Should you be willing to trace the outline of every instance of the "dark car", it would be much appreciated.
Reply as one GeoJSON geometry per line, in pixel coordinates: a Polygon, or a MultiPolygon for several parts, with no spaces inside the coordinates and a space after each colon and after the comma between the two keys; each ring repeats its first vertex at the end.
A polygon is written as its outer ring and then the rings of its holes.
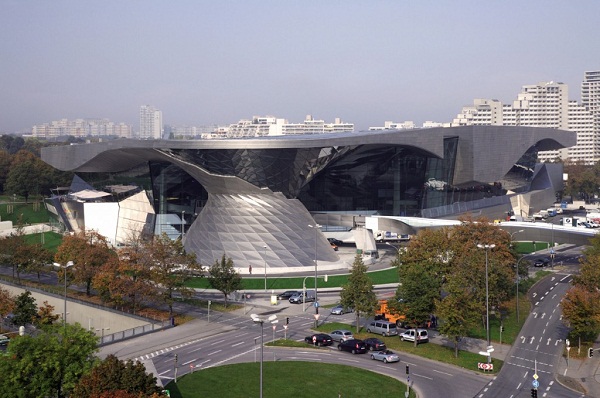
{"type": "Polygon", "coordinates": [[[545,267],[550,265],[550,260],[546,258],[541,258],[543,259],[538,259],[534,262],[534,266],[537,267],[545,267]]]}
{"type": "Polygon", "coordinates": [[[280,300],[287,300],[294,295],[301,292],[294,290],[288,290],[278,295],[277,298],[280,300]]]}
{"type": "Polygon", "coordinates": [[[364,342],[368,350],[375,351],[379,351],[386,350],[387,348],[386,344],[381,340],[377,338],[368,338],[364,340],[364,342]]]}
{"type": "Polygon", "coordinates": [[[327,238],[327,239],[331,245],[340,246],[343,244],[343,241],[333,238],[327,238]]]}
{"type": "Polygon", "coordinates": [[[362,340],[354,339],[342,341],[338,344],[338,351],[347,351],[353,354],[357,354],[366,353],[367,349],[365,344],[362,340]]]}
{"type": "Polygon", "coordinates": [[[328,334],[324,334],[320,333],[321,334],[314,334],[310,336],[305,337],[305,339],[304,339],[306,343],[315,345],[320,346],[328,346],[333,344],[333,342],[332,338],[328,334]]]}

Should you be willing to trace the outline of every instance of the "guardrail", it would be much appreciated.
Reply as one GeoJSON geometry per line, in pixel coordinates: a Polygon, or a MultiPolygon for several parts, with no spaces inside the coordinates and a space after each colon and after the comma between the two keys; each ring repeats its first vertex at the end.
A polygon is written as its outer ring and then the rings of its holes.
{"type": "Polygon", "coordinates": [[[135,337],[161,330],[173,327],[172,321],[168,320],[164,320],[159,323],[152,323],[110,334],[103,334],[100,338],[99,346],[102,346],[114,343],[118,341],[124,340],[135,337]]]}

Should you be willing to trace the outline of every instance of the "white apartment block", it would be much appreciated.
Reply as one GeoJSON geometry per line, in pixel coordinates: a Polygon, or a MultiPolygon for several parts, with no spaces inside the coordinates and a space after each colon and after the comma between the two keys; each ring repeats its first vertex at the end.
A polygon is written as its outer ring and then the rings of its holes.
{"type": "Polygon", "coordinates": [[[250,121],[245,119],[229,126],[226,135],[227,138],[238,138],[304,134],[319,134],[354,131],[354,124],[342,122],[340,118],[335,119],[334,123],[326,123],[322,120],[315,120],[311,115],[307,115],[303,123],[289,123],[286,119],[282,119],[271,116],[260,117],[255,115],[250,121]]]}
{"type": "MultiPolygon", "coordinates": [[[[383,126],[368,127],[369,131],[394,130],[407,130],[414,129],[418,128],[416,124],[412,121],[399,122],[385,121],[383,126]]],[[[444,127],[448,127],[451,125],[448,123],[443,123],[430,121],[426,121],[422,124],[422,128],[431,128],[444,127]]]]}
{"type": "MultiPolygon", "coordinates": [[[[588,109],[593,116],[594,130],[596,134],[600,134],[600,71],[588,71],[584,73],[584,79],[582,83],[582,105],[588,109]]],[[[598,145],[600,145],[600,141],[596,141],[598,145]]]]}
{"type": "Polygon", "coordinates": [[[149,105],[144,105],[140,107],[140,122],[139,139],[161,139],[163,130],[162,116],[162,112],[154,107],[149,105]]]}
{"type": "Polygon", "coordinates": [[[524,85],[513,104],[503,104],[499,101],[494,99],[475,99],[473,106],[464,107],[450,125],[454,126],[475,125],[495,125],[518,126],[545,127],[572,131],[577,133],[578,141],[576,146],[558,151],[539,151],[538,156],[540,161],[552,161],[558,158],[583,161],[589,164],[594,163],[600,159],[600,141],[597,137],[599,130],[594,128],[592,113],[585,105],[568,99],[568,85],[558,82],[543,82],[536,85],[524,85]]]}
{"type": "Polygon", "coordinates": [[[58,137],[71,136],[79,138],[94,137],[113,136],[127,138],[132,138],[132,126],[124,123],[114,123],[107,119],[76,119],[74,120],[63,119],[32,126],[32,137],[43,139],[54,139],[58,137]]]}

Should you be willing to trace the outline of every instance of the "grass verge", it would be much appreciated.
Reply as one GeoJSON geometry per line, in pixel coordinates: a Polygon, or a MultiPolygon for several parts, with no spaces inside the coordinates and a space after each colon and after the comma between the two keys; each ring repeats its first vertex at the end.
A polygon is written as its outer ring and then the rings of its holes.
{"type": "MultiPolygon", "coordinates": [[[[314,277],[295,277],[291,278],[281,277],[275,278],[267,278],[267,290],[293,289],[302,290],[303,280],[308,288],[314,288],[314,277]]],[[[399,278],[398,273],[396,268],[390,268],[385,270],[370,272],[368,274],[374,285],[393,283],[399,283],[399,278]]],[[[328,280],[326,283],[322,277],[317,278],[317,288],[325,288],[340,287],[348,283],[348,273],[343,275],[336,275],[328,276],[328,280]]],[[[246,277],[242,280],[243,286],[242,290],[263,290],[265,281],[263,277],[254,277],[250,278],[246,277]]],[[[186,283],[186,286],[193,288],[204,289],[211,288],[210,284],[207,278],[194,278],[186,283]]]]}
{"type": "Polygon", "coordinates": [[[489,374],[494,374],[498,373],[503,365],[503,361],[496,359],[491,359],[495,369],[491,372],[484,372],[477,368],[478,362],[484,362],[484,357],[476,353],[460,350],[457,358],[455,357],[453,348],[431,343],[420,344],[415,347],[413,343],[402,341],[397,336],[391,337],[384,337],[375,334],[363,332],[356,333],[356,329],[348,324],[334,322],[320,325],[317,329],[319,332],[328,333],[337,329],[346,329],[352,331],[355,337],[359,339],[365,339],[371,337],[376,337],[384,341],[389,349],[402,353],[408,353],[433,360],[450,364],[474,371],[489,374]]]}
{"type": "MultiPolygon", "coordinates": [[[[369,398],[375,396],[398,396],[399,392],[406,391],[406,385],[396,379],[366,370],[345,365],[293,361],[263,362],[263,396],[266,398],[319,396],[324,397],[338,397],[369,398]]],[[[170,396],[176,398],[209,397],[231,398],[259,396],[260,384],[260,376],[259,363],[242,363],[211,368],[188,374],[178,379],[177,383],[171,382],[166,387],[170,392],[170,396]]],[[[416,398],[415,392],[411,390],[410,398],[416,398]]]]}

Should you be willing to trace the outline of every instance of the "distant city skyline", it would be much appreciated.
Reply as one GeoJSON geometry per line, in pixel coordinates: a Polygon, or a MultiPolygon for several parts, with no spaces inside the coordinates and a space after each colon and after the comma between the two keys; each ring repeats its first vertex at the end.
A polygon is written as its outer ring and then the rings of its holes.
{"type": "Polygon", "coordinates": [[[129,124],[139,131],[139,106],[149,103],[162,111],[165,125],[226,125],[256,115],[273,115],[300,122],[308,114],[323,120],[341,119],[355,124],[356,131],[383,125],[384,121],[449,122],[476,98],[492,98],[508,104],[523,85],[552,81],[568,84],[570,100],[581,101],[581,83],[586,71],[600,70],[600,49],[594,41],[600,36],[600,1],[586,0],[574,3],[534,0],[526,2],[511,0],[499,3],[476,3],[464,1],[437,1],[435,5],[381,0],[376,2],[353,1],[253,2],[185,0],[170,3],[148,0],[90,2],[5,0],[0,5],[0,133],[29,132],[34,125],[62,119],[94,118],[129,124]]]}

